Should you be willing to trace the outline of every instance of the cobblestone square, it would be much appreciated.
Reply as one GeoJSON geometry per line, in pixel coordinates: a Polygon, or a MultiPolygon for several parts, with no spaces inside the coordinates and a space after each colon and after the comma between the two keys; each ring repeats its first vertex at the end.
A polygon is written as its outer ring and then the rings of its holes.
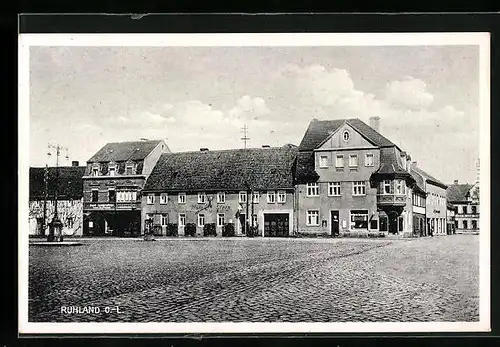
{"type": "Polygon", "coordinates": [[[29,322],[305,322],[374,322],[479,321],[479,235],[452,235],[414,239],[206,239],[164,239],[151,242],[129,239],[85,239],[82,247],[29,247],[29,322]],[[62,307],[100,307],[99,313],[64,313],[62,307]],[[106,307],[119,309],[107,312],[106,307]]]}

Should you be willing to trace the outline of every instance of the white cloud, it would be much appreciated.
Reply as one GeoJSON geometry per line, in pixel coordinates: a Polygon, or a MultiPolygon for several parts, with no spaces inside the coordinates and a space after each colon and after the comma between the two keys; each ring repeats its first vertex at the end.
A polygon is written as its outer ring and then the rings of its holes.
{"type": "Polygon", "coordinates": [[[434,98],[426,89],[426,84],[424,81],[411,77],[407,77],[406,79],[398,81],[393,81],[388,84],[386,94],[386,98],[393,106],[416,110],[428,108],[432,103],[434,98]]]}

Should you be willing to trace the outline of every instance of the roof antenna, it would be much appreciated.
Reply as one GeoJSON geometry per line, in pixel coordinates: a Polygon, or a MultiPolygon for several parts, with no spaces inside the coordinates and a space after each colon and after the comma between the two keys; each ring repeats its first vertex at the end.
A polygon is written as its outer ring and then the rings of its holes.
{"type": "Polygon", "coordinates": [[[243,134],[244,132],[243,138],[242,136],[241,140],[244,141],[244,147],[246,150],[247,146],[247,141],[251,139],[248,136],[248,132],[247,134],[248,128],[247,126],[246,123],[242,129],[243,134]]]}

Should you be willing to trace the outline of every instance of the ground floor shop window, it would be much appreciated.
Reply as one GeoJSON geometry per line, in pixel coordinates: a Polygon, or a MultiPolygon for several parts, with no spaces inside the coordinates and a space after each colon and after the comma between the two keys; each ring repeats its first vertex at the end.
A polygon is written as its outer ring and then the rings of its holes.
{"type": "Polygon", "coordinates": [[[352,229],[368,229],[368,211],[366,210],[351,210],[350,212],[351,226],[352,229]]]}

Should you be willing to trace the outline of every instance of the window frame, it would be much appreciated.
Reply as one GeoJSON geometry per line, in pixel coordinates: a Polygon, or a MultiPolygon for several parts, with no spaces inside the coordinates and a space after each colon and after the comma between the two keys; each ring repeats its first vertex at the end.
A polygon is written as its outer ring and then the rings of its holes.
{"type": "Polygon", "coordinates": [[[328,168],[328,156],[326,155],[320,155],[319,160],[319,167],[322,168],[328,168]],[[325,162],[321,161],[324,159],[325,159],[325,162]]]}
{"type": "Polygon", "coordinates": [[[134,164],[132,163],[128,163],[126,164],[125,165],[125,169],[124,171],[125,175],[133,175],[134,173],[134,164]],[[130,173],[128,173],[129,170],[128,169],[130,168],[130,173]]]}
{"type": "Polygon", "coordinates": [[[178,192],[178,204],[185,204],[187,200],[187,198],[186,193],[184,193],[180,192],[179,194],[178,192]]]}
{"type": "Polygon", "coordinates": [[[205,192],[198,192],[197,196],[197,200],[198,204],[202,204],[206,203],[207,197],[205,192]]]}
{"type": "Polygon", "coordinates": [[[352,184],[352,196],[366,196],[366,181],[353,181],[352,184]],[[358,188],[362,190],[362,193],[360,194],[356,194],[356,188],[358,188]]]}
{"type": "Polygon", "coordinates": [[[337,182],[328,182],[328,196],[341,196],[341,182],[337,182]],[[335,188],[338,188],[338,194],[335,194],[335,188]]]}
{"type": "Polygon", "coordinates": [[[313,183],[307,183],[306,186],[306,196],[309,197],[319,197],[320,194],[319,183],[317,182],[313,183]],[[311,194],[309,193],[314,193],[312,192],[316,192],[316,194],[311,194]]]}
{"type": "Polygon", "coordinates": [[[160,204],[162,205],[166,205],[168,202],[168,193],[160,193],[160,204]]]}
{"type": "Polygon", "coordinates": [[[319,210],[307,210],[306,213],[306,225],[309,226],[319,226],[320,224],[320,214],[319,210]],[[311,217],[315,217],[312,215],[315,215],[316,221],[316,223],[311,223],[311,217]]]}
{"type": "Polygon", "coordinates": [[[345,163],[344,156],[343,154],[337,154],[336,156],[335,163],[335,167],[338,168],[343,168],[345,167],[345,163]],[[337,165],[339,164],[339,160],[340,158],[341,165],[337,165]]]}
{"type": "Polygon", "coordinates": [[[252,203],[257,204],[260,202],[260,195],[259,191],[253,191],[252,194],[252,203]]]}
{"type": "Polygon", "coordinates": [[[276,192],[274,191],[267,191],[267,195],[266,193],[267,199],[267,203],[270,204],[275,204],[276,202],[276,192]],[[272,196],[272,200],[271,198],[272,196]]]}
{"type": "Polygon", "coordinates": [[[342,138],[344,142],[348,142],[350,139],[350,132],[348,130],[344,130],[342,133],[342,138]]]}
{"type": "Polygon", "coordinates": [[[197,226],[200,227],[204,227],[205,223],[205,214],[203,213],[198,213],[197,216],[197,226]],[[203,221],[203,224],[200,223],[200,221],[203,221]]]}
{"type": "Polygon", "coordinates": [[[368,167],[373,167],[374,165],[374,154],[372,153],[366,153],[365,156],[365,166],[368,167]],[[368,160],[369,156],[371,158],[371,162],[369,165],[368,160]]]}
{"type": "Polygon", "coordinates": [[[247,201],[247,192],[245,191],[239,191],[238,196],[238,202],[241,203],[246,203],[247,201]],[[242,198],[243,197],[245,198],[242,198]]]}
{"type": "Polygon", "coordinates": [[[279,190],[277,193],[277,203],[282,203],[282,204],[286,203],[286,191],[282,190],[279,190]],[[283,197],[283,199],[280,199],[280,197],[283,197]]]}
{"type": "Polygon", "coordinates": [[[114,188],[108,188],[108,202],[117,202],[117,196],[116,189],[114,188]],[[111,192],[114,192],[114,200],[112,199],[111,198],[111,192]]]}
{"type": "Polygon", "coordinates": [[[225,224],[225,213],[217,213],[217,226],[220,227],[224,226],[225,224]],[[222,215],[222,219],[223,223],[222,224],[220,223],[221,219],[220,218],[222,215]]]}
{"type": "Polygon", "coordinates": [[[382,193],[384,195],[392,195],[394,190],[394,187],[393,180],[383,180],[382,183],[383,188],[382,193]],[[389,187],[389,192],[386,192],[386,188],[389,187]],[[387,183],[388,182],[390,183],[387,183]]]}
{"type": "Polygon", "coordinates": [[[149,193],[151,194],[147,194],[147,204],[149,205],[153,205],[155,202],[155,194],[153,193],[149,193]]]}
{"type": "Polygon", "coordinates": [[[220,204],[224,204],[226,201],[225,192],[217,192],[217,203],[220,204]]]}
{"type": "Polygon", "coordinates": [[[369,221],[370,223],[369,216],[369,210],[363,209],[359,209],[361,210],[349,210],[349,229],[352,230],[369,230],[369,221]],[[352,223],[356,223],[353,221],[353,217],[356,216],[360,216],[358,215],[366,216],[366,228],[358,228],[354,226],[352,226],[352,223]]]}
{"type": "Polygon", "coordinates": [[[92,201],[94,203],[99,202],[99,190],[97,189],[91,189],[91,203],[92,201]],[[94,200],[94,193],[96,193],[95,198],[94,200]]]}
{"type": "Polygon", "coordinates": [[[116,176],[116,166],[114,165],[112,165],[108,167],[108,175],[111,176],[116,176]],[[113,174],[110,173],[114,172],[113,173],[113,174]]]}
{"type": "Polygon", "coordinates": [[[187,223],[185,222],[187,222],[186,215],[185,213],[179,213],[178,218],[178,223],[179,227],[185,227],[187,223]],[[184,218],[184,223],[182,224],[181,222],[184,218]]]}
{"type": "Polygon", "coordinates": [[[359,159],[357,154],[349,154],[349,167],[351,168],[355,168],[359,167],[359,159]],[[356,163],[355,165],[351,164],[351,159],[355,157],[356,163]]]}
{"type": "Polygon", "coordinates": [[[161,213],[160,216],[160,225],[163,226],[167,226],[169,223],[169,218],[168,213],[161,213]],[[165,224],[164,222],[165,220],[165,224]]]}

